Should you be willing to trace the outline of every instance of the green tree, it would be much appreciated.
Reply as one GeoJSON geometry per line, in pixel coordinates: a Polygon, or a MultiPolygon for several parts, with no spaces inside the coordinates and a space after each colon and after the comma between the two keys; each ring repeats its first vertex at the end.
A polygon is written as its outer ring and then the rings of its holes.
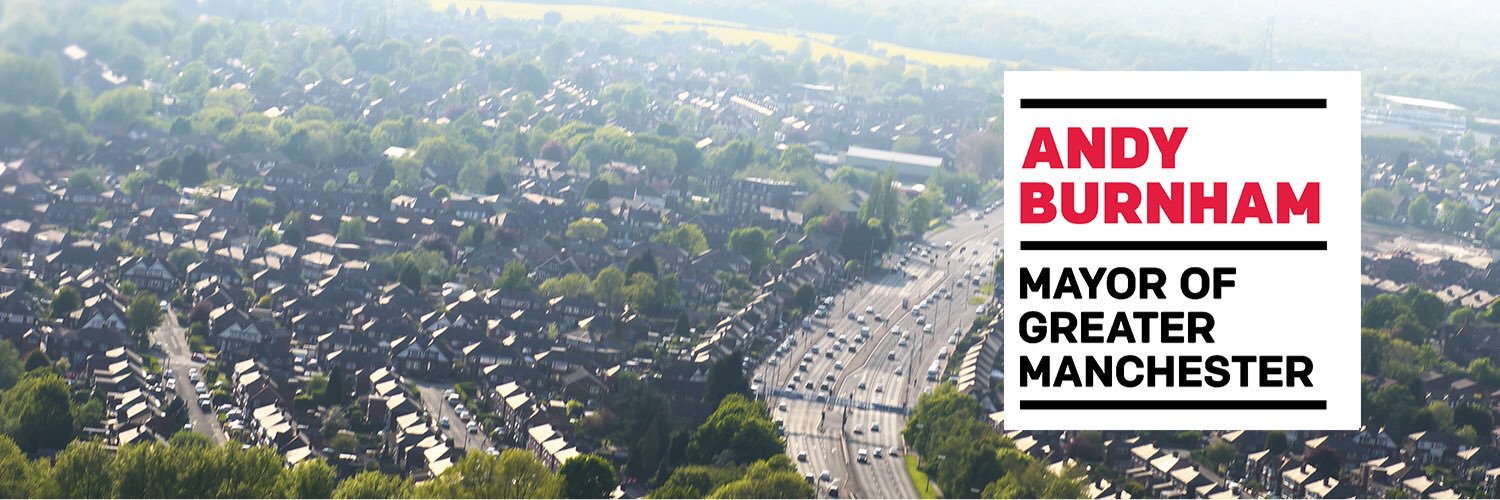
{"type": "Polygon", "coordinates": [[[593,282],[593,290],[596,297],[610,308],[617,308],[623,305],[625,298],[623,292],[626,285],[625,273],[615,266],[610,266],[601,270],[596,276],[593,282]]]}
{"type": "Polygon", "coordinates": [[[1288,439],[1286,434],[1281,431],[1271,431],[1266,436],[1264,447],[1274,454],[1280,454],[1288,451],[1288,439]]]}
{"type": "Polygon", "coordinates": [[[123,86],[102,93],[95,100],[93,104],[93,119],[97,122],[102,122],[124,127],[132,127],[148,122],[153,102],[150,93],[141,87],[133,86],[123,86]]]}
{"type": "Polygon", "coordinates": [[[28,460],[16,443],[11,437],[0,433],[0,491],[9,497],[19,498],[34,497],[38,473],[34,464],[28,460]]]}
{"type": "Polygon", "coordinates": [[[159,304],[159,299],[152,293],[143,293],[136,296],[131,302],[127,309],[127,319],[129,330],[132,334],[139,336],[144,335],[162,324],[164,314],[159,304]]]}
{"type": "Polygon", "coordinates": [[[550,278],[544,281],[538,288],[539,293],[545,297],[570,297],[587,298],[593,295],[592,283],[587,276],[580,273],[572,273],[558,278],[550,278]]]}
{"type": "Polygon", "coordinates": [[[817,298],[817,293],[815,288],[809,283],[805,283],[795,291],[791,302],[791,306],[804,314],[812,310],[815,306],[817,298]]]}
{"type": "Polygon", "coordinates": [[[417,266],[413,265],[408,265],[403,267],[399,273],[399,282],[411,290],[419,292],[423,290],[423,274],[417,266]]]}
{"type": "Polygon", "coordinates": [[[73,422],[72,407],[66,382],[56,375],[48,372],[31,372],[4,393],[4,398],[0,402],[0,430],[13,439],[18,447],[27,453],[36,453],[42,450],[62,450],[73,437],[73,422]]]}
{"type": "Polygon", "coordinates": [[[738,394],[748,397],[752,395],[744,371],[740,353],[736,352],[722,357],[711,366],[707,377],[704,401],[717,406],[729,394],[738,394]]]}
{"type": "Polygon", "coordinates": [[[27,356],[24,362],[24,371],[29,373],[35,370],[49,368],[52,364],[51,359],[43,352],[39,349],[30,352],[27,356]]]}
{"type": "Polygon", "coordinates": [[[679,225],[671,229],[661,231],[652,238],[652,242],[664,243],[679,247],[694,256],[704,253],[708,250],[707,240],[700,228],[694,224],[688,223],[679,225]]]}
{"type": "Polygon", "coordinates": [[[0,102],[20,106],[50,106],[58,102],[62,87],[61,79],[55,66],[43,60],[8,54],[0,54],[0,102]]]}
{"type": "Polygon", "coordinates": [[[332,493],[332,498],[339,499],[358,499],[403,498],[410,497],[413,487],[410,481],[401,477],[385,474],[378,471],[363,471],[340,482],[332,493]]]}
{"type": "Polygon", "coordinates": [[[55,457],[51,470],[52,478],[59,488],[62,497],[71,498],[105,498],[113,496],[113,485],[107,472],[112,465],[113,454],[97,441],[73,441],[55,457]]]}
{"type": "Polygon", "coordinates": [[[16,384],[22,373],[22,365],[18,351],[12,343],[4,340],[0,340],[0,392],[10,388],[16,384]]]}
{"type": "Polygon", "coordinates": [[[689,441],[687,451],[689,459],[699,463],[728,463],[745,464],[784,453],[785,445],[771,421],[764,405],[750,400],[740,394],[731,394],[723,399],[718,408],[696,431],[689,441]]]}
{"type": "Polygon", "coordinates": [[[281,495],[287,498],[329,498],[334,491],[335,481],[335,474],[334,469],[321,459],[311,459],[299,463],[294,467],[282,473],[278,487],[281,495]]]}
{"type": "Polygon", "coordinates": [[[531,454],[523,450],[509,449],[502,452],[498,457],[483,453],[471,453],[467,455],[437,477],[417,487],[414,496],[445,498],[557,498],[562,493],[559,478],[531,454]]]}
{"type": "Polygon", "coordinates": [[[247,221],[254,226],[259,226],[269,222],[275,206],[268,200],[264,198],[257,197],[250,200],[246,207],[246,213],[247,221]]]}
{"type": "Polygon", "coordinates": [[[1434,217],[1436,209],[1434,204],[1426,194],[1420,194],[1408,202],[1407,215],[1407,219],[1409,223],[1420,226],[1425,226],[1431,223],[1434,217]]]}
{"type": "Polygon", "coordinates": [[[141,189],[155,180],[151,172],[144,170],[136,170],[127,175],[121,182],[120,189],[133,198],[139,196],[141,189]]]}
{"type": "Polygon", "coordinates": [[[82,299],[78,291],[73,287],[69,285],[64,285],[55,292],[51,303],[49,307],[49,316],[53,318],[61,318],[78,309],[82,303],[82,299]]]}
{"type": "Polygon", "coordinates": [[[567,237],[571,239],[580,239],[592,241],[596,241],[603,238],[607,235],[608,229],[606,225],[600,220],[592,218],[581,218],[569,223],[567,230],[567,237]]]}
{"type": "Polygon", "coordinates": [[[632,276],[642,273],[648,274],[654,276],[658,274],[658,264],[653,252],[649,249],[644,251],[628,262],[625,272],[627,275],[632,276]]]}
{"type": "Polygon", "coordinates": [[[433,199],[440,200],[444,200],[451,197],[451,190],[445,185],[438,185],[429,192],[429,196],[433,199]]]}
{"type": "Polygon", "coordinates": [[[558,472],[562,482],[562,492],[565,498],[584,499],[595,499],[608,498],[617,485],[613,466],[607,461],[597,455],[585,454],[571,458],[561,466],[558,472]]]}
{"type": "Polygon", "coordinates": [[[514,259],[507,263],[496,283],[496,287],[502,290],[529,290],[534,286],[524,261],[520,259],[514,259]]]}
{"type": "Polygon", "coordinates": [[[366,225],[365,220],[361,217],[354,217],[346,221],[341,222],[338,230],[337,237],[341,242],[345,242],[361,244],[365,241],[366,235],[366,225]]]}
{"type": "Polygon", "coordinates": [[[729,249],[751,260],[751,274],[758,274],[765,264],[771,260],[770,250],[773,236],[770,231],[762,228],[748,227],[736,229],[731,232],[728,243],[729,249]]]}
{"type": "Polygon", "coordinates": [[[180,247],[168,252],[167,261],[178,270],[184,270],[190,265],[202,260],[201,255],[195,250],[191,248],[180,247]]]}
{"type": "Polygon", "coordinates": [[[1366,191],[1362,196],[1361,201],[1361,207],[1362,213],[1365,217],[1374,218],[1388,218],[1393,216],[1396,206],[1395,198],[1390,192],[1383,189],[1374,188],[1366,191]]]}
{"type": "Polygon", "coordinates": [[[1460,200],[1446,199],[1439,205],[1436,223],[1442,230],[1461,234],[1465,234],[1473,229],[1477,221],[1477,215],[1473,207],[1467,203],[1460,200]]]}
{"type": "Polygon", "coordinates": [[[611,197],[610,184],[607,180],[601,178],[595,177],[589,183],[585,190],[585,198],[601,201],[607,200],[611,197]]]}
{"type": "Polygon", "coordinates": [[[744,477],[724,484],[714,489],[707,497],[715,499],[745,499],[766,498],[785,499],[814,498],[816,493],[812,485],[805,481],[797,471],[794,465],[783,455],[777,455],[751,464],[746,470],[744,477]]]}

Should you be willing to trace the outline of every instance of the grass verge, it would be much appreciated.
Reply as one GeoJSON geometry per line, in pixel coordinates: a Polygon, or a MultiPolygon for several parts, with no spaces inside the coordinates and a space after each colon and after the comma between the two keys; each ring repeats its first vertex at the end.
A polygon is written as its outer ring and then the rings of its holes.
{"type": "Polygon", "coordinates": [[[907,471],[914,487],[918,494],[918,498],[925,499],[934,499],[938,498],[935,487],[930,486],[926,474],[918,468],[918,459],[913,455],[909,453],[903,455],[907,471]]]}

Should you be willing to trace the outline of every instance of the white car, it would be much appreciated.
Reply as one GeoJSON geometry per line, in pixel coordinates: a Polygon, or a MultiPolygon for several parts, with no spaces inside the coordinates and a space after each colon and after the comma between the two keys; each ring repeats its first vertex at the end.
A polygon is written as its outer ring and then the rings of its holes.
{"type": "Polygon", "coordinates": [[[873,314],[874,310],[873,306],[867,306],[865,310],[866,315],[867,314],[873,314]]]}
{"type": "Polygon", "coordinates": [[[804,449],[804,451],[799,451],[796,456],[797,462],[808,462],[808,457],[807,453],[804,449]]]}
{"type": "Polygon", "coordinates": [[[781,402],[778,406],[778,410],[783,412],[788,410],[788,406],[785,402],[781,402]]]}

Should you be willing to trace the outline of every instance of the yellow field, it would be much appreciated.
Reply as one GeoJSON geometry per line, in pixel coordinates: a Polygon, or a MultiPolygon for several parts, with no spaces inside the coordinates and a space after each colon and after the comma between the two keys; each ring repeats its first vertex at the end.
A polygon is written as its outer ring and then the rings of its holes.
{"type": "Polygon", "coordinates": [[[765,43],[771,50],[790,52],[796,51],[802,42],[807,42],[812,56],[816,59],[826,56],[843,57],[847,64],[862,63],[866,65],[873,65],[882,61],[874,56],[837,47],[813,37],[792,35],[737,27],[702,24],[635,24],[624,27],[629,31],[638,34],[647,34],[657,32],[672,32],[694,30],[704,31],[706,35],[730,45],[746,45],[757,42],[765,43]]]}
{"type": "Polygon", "coordinates": [[[743,24],[641,9],[592,5],[557,5],[496,0],[429,0],[435,9],[444,10],[451,4],[461,11],[484,6],[488,16],[530,20],[539,19],[549,12],[557,12],[565,20],[584,21],[598,19],[614,19],[624,24],[624,28],[636,34],[683,31],[695,29],[704,31],[707,35],[732,45],[750,44],[759,41],[778,51],[794,51],[804,40],[808,43],[814,57],[820,58],[826,55],[842,56],[847,64],[861,63],[872,65],[891,58],[903,57],[910,63],[932,66],[984,68],[994,61],[990,58],[913,48],[885,42],[870,42],[873,47],[884,52],[883,56],[853,51],[833,46],[836,36],[828,33],[801,32],[790,34],[756,29],[743,24]]]}

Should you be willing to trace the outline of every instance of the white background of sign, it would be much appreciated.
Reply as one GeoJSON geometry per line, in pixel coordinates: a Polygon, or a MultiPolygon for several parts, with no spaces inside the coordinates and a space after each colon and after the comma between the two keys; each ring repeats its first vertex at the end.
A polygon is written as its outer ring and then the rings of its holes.
{"type": "Polygon", "coordinates": [[[1196,430],[1232,429],[1355,430],[1360,420],[1359,254],[1360,250],[1360,80],[1357,72],[1007,72],[1005,78],[1005,409],[1007,429],[1196,430]],[[1058,219],[1049,224],[1019,224],[1021,181],[1062,182],[1229,182],[1231,209],[1243,182],[1260,182],[1273,202],[1276,182],[1321,182],[1320,224],[1102,224],[1075,225],[1058,219]],[[1018,359],[1021,354],[1063,356],[1140,354],[1305,355],[1314,359],[1313,388],[1020,388],[1018,359]],[[1018,335],[1021,312],[1038,311],[1114,311],[1209,311],[1215,316],[1214,344],[1026,344],[1018,335]],[[1035,127],[1052,126],[1066,162],[1066,127],[1188,127],[1173,170],[1161,170],[1156,150],[1144,167],[1129,170],[1020,168],[1035,127]],[[1168,272],[1167,300],[1067,300],[1019,299],[1021,267],[1045,267],[1161,267],[1168,272]],[[1029,399],[1327,399],[1328,410],[1021,410],[1017,402],[1029,399]],[[1326,98],[1328,109],[1019,109],[1021,98],[1326,98]],[[1022,240],[1327,240],[1328,251],[1021,251],[1022,240]],[[1185,267],[1237,266],[1236,284],[1222,300],[1189,300],[1177,293],[1176,278],[1185,267]]]}

